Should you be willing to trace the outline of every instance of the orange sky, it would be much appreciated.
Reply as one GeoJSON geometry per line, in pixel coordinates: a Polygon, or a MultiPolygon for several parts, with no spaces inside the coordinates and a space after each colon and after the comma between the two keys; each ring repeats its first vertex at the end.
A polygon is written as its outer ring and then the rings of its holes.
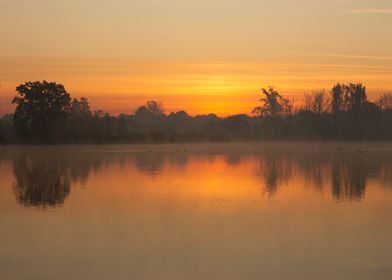
{"type": "Polygon", "coordinates": [[[4,39],[0,45],[0,114],[11,111],[10,101],[18,84],[30,80],[44,80],[61,82],[74,97],[86,96],[91,102],[93,109],[103,109],[115,114],[122,112],[131,113],[140,105],[151,99],[161,100],[168,112],[184,109],[192,114],[215,112],[220,115],[251,112],[259,97],[260,88],[273,84],[284,95],[299,101],[306,90],[330,89],[335,82],[362,82],[367,86],[369,98],[374,99],[382,92],[392,91],[392,38],[387,32],[392,24],[392,4],[385,0],[332,0],[327,2],[319,0],[241,0],[159,0],[120,0],[106,1],[78,0],[59,1],[39,0],[24,0],[18,1],[0,0],[0,33],[4,39]]]}

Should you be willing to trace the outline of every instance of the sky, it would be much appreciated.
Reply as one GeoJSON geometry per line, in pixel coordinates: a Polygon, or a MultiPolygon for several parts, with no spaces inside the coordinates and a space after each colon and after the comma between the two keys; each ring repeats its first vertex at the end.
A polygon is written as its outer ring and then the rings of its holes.
{"type": "Polygon", "coordinates": [[[392,91],[392,0],[168,0],[0,0],[0,114],[12,111],[11,100],[15,93],[15,87],[25,81],[46,80],[61,83],[74,98],[84,96],[89,99],[93,109],[103,109],[111,113],[133,113],[136,108],[151,99],[162,101],[167,112],[185,110],[193,115],[213,112],[223,116],[240,113],[250,113],[257,104],[261,87],[275,86],[282,95],[300,102],[304,92],[323,89],[328,90],[337,82],[362,82],[367,86],[369,99],[376,99],[379,94],[392,91]]]}

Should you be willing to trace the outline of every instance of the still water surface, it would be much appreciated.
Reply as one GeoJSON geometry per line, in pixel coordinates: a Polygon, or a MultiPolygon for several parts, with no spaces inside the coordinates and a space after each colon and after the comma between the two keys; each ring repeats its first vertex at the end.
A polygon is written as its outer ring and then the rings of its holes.
{"type": "Polygon", "coordinates": [[[36,147],[0,147],[0,279],[44,280],[48,279],[171,279],[237,279],[392,279],[392,145],[388,144],[230,144],[134,146],[36,147]]]}

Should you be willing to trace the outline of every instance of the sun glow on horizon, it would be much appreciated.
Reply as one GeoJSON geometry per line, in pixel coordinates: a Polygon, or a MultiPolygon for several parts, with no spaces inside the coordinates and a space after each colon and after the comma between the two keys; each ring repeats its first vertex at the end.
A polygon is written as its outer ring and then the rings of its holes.
{"type": "Polygon", "coordinates": [[[63,84],[74,97],[86,96],[94,109],[102,109],[114,114],[131,113],[139,106],[151,99],[159,100],[165,105],[167,112],[184,110],[192,114],[214,113],[221,115],[240,113],[250,113],[259,98],[260,88],[271,85],[276,87],[282,95],[299,100],[305,91],[324,89],[328,91],[335,83],[362,82],[367,88],[371,99],[383,92],[392,91],[392,37],[386,35],[387,27],[392,26],[391,5],[388,1],[373,1],[345,0],[337,1],[281,0],[197,0],[115,0],[111,1],[75,0],[0,1],[0,32],[5,40],[0,46],[0,114],[12,111],[11,101],[16,86],[26,81],[46,80],[63,84]]]}
{"type": "Polygon", "coordinates": [[[114,114],[125,113],[132,113],[149,99],[160,100],[164,104],[167,113],[174,111],[184,110],[193,115],[213,113],[223,116],[244,113],[249,114],[258,101],[261,87],[275,86],[282,95],[300,102],[304,92],[322,89],[328,90],[337,82],[363,82],[367,88],[370,99],[376,98],[379,93],[390,91],[392,87],[392,68],[387,65],[381,65],[375,66],[365,61],[361,64],[354,64],[348,60],[345,64],[339,64],[331,59],[331,63],[298,63],[244,62],[166,63],[110,60],[87,60],[35,59],[14,61],[9,59],[1,59],[7,70],[2,72],[7,82],[2,84],[0,95],[2,99],[2,112],[11,111],[10,101],[15,92],[15,86],[28,80],[47,80],[62,83],[73,97],[87,96],[92,105],[93,109],[102,109],[114,114]]]}

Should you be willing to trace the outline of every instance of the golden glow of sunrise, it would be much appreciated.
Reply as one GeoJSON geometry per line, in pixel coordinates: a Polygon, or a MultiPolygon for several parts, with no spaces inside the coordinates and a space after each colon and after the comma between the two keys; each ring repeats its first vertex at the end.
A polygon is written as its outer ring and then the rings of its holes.
{"type": "Polygon", "coordinates": [[[273,85],[285,96],[299,100],[305,91],[324,89],[328,90],[337,82],[362,82],[367,86],[369,98],[376,98],[381,92],[392,91],[392,38],[385,33],[387,26],[392,26],[391,5],[388,1],[364,1],[354,0],[332,1],[285,0],[281,1],[263,0],[192,1],[168,0],[153,1],[125,0],[103,1],[82,0],[38,1],[24,0],[16,2],[0,0],[0,31],[5,41],[0,46],[0,113],[11,112],[10,102],[18,84],[31,80],[47,80],[62,83],[74,97],[86,96],[91,102],[93,109],[103,109],[112,113],[131,113],[139,106],[152,98],[164,103],[167,112],[185,110],[192,114],[216,113],[222,115],[251,112],[259,97],[260,88],[273,85]]]}

